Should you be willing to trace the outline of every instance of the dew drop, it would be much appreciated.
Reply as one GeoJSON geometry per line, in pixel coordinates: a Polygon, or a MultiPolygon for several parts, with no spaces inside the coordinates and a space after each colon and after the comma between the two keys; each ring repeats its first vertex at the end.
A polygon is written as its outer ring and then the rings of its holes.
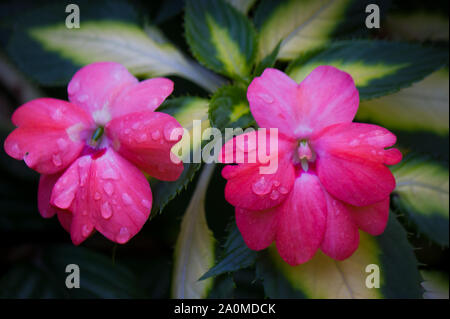
{"type": "Polygon", "coordinates": [[[140,128],[140,126],[141,126],[139,122],[135,122],[132,126],[132,129],[136,130],[140,128]]]}
{"type": "Polygon", "coordinates": [[[355,139],[354,139],[349,143],[349,147],[350,146],[354,147],[359,145],[359,140],[355,139]]]}
{"type": "Polygon", "coordinates": [[[280,184],[281,183],[277,180],[274,180],[273,183],[275,187],[278,187],[280,184]]]}
{"type": "Polygon", "coordinates": [[[277,200],[279,197],[279,192],[277,190],[273,190],[270,195],[270,198],[273,200],[277,200]]]}
{"type": "Polygon", "coordinates": [[[109,167],[108,168],[103,171],[102,170],[101,176],[103,179],[107,179],[116,180],[119,178],[116,172],[113,168],[109,167]]]}
{"type": "Polygon", "coordinates": [[[151,99],[148,105],[148,108],[153,109],[159,104],[159,99],[155,97],[156,98],[151,99]]]}
{"type": "Polygon", "coordinates": [[[56,108],[54,112],[53,112],[51,116],[53,120],[58,121],[62,119],[62,113],[60,108],[56,108]]]}
{"type": "Polygon", "coordinates": [[[80,87],[80,85],[79,81],[75,80],[69,83],[68,90],[69,95],[72,95],[78,91],[80,87]]]}
{"type": "Polygon", "coordinates": [[[264,102],[269,103],[273,103],[274,100],[273,97],[267,94],[263,93],[259,94],[259,96],[264,102]]]}
{"type": "Polygon", "coordinates": [[[122,196],[122,198],[125,204],[129,205],[133,203],[133,202],[131,198],[127,193],[123,193],[122,196]]]}
{"type": "Polygon", "coordinates": [[[82,103],[87,101],[89,97],[87,94],[82,94],[81,96],[80,94],[77,98],[78,101],[82,103]]]}
{"type": "Polygon", "coordinates": [[[282,186],[282,187],[279,188],[279,192],[282,194],[287,194],[288,193],[288,189],[282,186]]]}
{"type": "Polygon", "coordinates": [[[116,237],[116,241],[121,244],[122,244],[128,241],[130,237],[130,235],[128,229],[126,227],[122,227],[116,237]]]}
{"type": "Polygon", "coordinates": [[[68,143],[64,138],[60,138],[57,140],[57,144],[58,148],[62,151],[66,149],[68,145],[68,143]]]}
{"type": "Polygon", "coordinates": [[[140,142],[145,142],[147,139],[147,134],[144,133],[142,134],[137,137],[137,141],[140,142]]]}
{"type": "Polygon", "coordinates": [[[63,165],[62,164],[62,161],[60,155],[58,154],[54,154],[52,157],[53,164],[58,167],[59,166],[63,165]]]}
{"type": "Polygon", "coordinates": [[[102,204],[101,209],[101,214],[104,219],[108,219],[111,218],[113,212],[112,211],[111,207],[108,202],[106,202],[102,204]]]}
{"type": "Polygon", "coordinates": [[[12,154],[13,154],[17,157],[19,157],[19,155],[21,152],[19,145],[16,143],[14,143],[11,148],[11,150],[12,154]]]}
{"type": "Polygon", "coordinates": [[[153,134],[151,135],[153,140],[155,140],[155,141],[159,139],[161,135],[159,131],[160,130],[157,130],[151,133],[153,134]]]}
{"type": "Polygon", "coordinates": [[[103,186],[105,193],[109,196],[111,196],[114,192],[114,187],[112,183],[108,182],[103,185],[103,186]]]}
{"type": "Polygon", "coordinates": [[[89,233],[90,235],[92,229],[86,224],[84,226],[83,224],[82,231],[82,235],[85,237],[89,236],[89,233]]]}
{"type": "Polygon", "coordinates": [[[253,182],[252,188],[253,192],[258,195],[264,195],[269,193],[271,189],[271,185],[266,181],[264,177],[261,177],[259,180],[254,183],[253,182]]]}
{"type": "Polygon", "coordinates": [[[95,192],[94,199],[96,200],[100,200],[101,198],[101,194],[99,192],[95,192]]]}
{"type": "Polygon", "coordinates": [[[141,202],[142,206],[143,206],[148,209],[152,208],[151,207],[151,205],[150,201],[149,201],[145,199],[144,198],[141,202]]]}
{"type": "Polygon", "coordinates": [[[130,134],[131,130],[128,128],[124,130],[124,132],[126,135],[130,134]]]}
{"type": "Polygon", "coordinates": [[[179,136],[178,131],[176,127],[173,123],[167,123],[164,129],[164,138],[168,141],[173,141],[177,140],[179,136]]]}

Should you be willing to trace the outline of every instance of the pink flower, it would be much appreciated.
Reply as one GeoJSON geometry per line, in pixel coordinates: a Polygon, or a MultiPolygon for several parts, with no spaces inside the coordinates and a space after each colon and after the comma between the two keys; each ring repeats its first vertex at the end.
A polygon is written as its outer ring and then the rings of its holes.
{"type": "Polygon", "coordinates": [[[156,178],[167,181],[177,180],[183,169],[182,163],[175,163],[171,161],[170,148],[182,138],[171,135],[172,130],[182,128],[172,116],[154,111],[173,90],[173,82],[164,78],[155,78],[140,82],[120,64],[109,62],[101,62],[88,65],[77,72],[68,85],[69,102],[48,98],[42,98],[31,101],[18,108],[12,116],[12,121],[17,127],[7,138],[4,145],[6,152],[15,159],[24,160],[27,165],[41,174],[38,195],[38,207],[42,217],[49,218],[56,214],[62,225],[71,235],[73,243],[78,245],[91,235],[95,229],[114,242],[124,243],[139,232],[149,216],[152,203],[152,193],[148,182],[141,170],[156,178]]]}
{"type": "MultiPolygon", "coordinates": [[[[311,259],[319,248],[327,255],[340,261],[352,255],[359,245],[359,229],[376,236],[383,232],[387,223],[389,211],[389,196],[395,187],[395,180],[387,166],[398,163],[402,157],[401,153],[395,148],[385,149],[395,144],[396,138],[391,132],[379,126],[352,122],[358,108],[359,96],[353,80],[350,75],[330,66],[319,66],[299,84],[280,71],[273,69],[266,69],[261,77],[255,78],[248,88],[247,96],[253,116],[260,128],[278,128],[278,168],[274,174],[260,174],[261,163],[245,163],[225,166],[221,174],[227,180],[224,198],[234,206],[237,225],[248,247],[254,250],[262,250],[275,241],[278,252],[285,261],[291,265],[304,263],[311,259]]],[[[225,144],[219,157],[223,163],[255,150],[257,145],[234,146],[235,138],[225,144]]],[[[247,141],[257,141],[259,132],[247,133],[247,141]]]]}

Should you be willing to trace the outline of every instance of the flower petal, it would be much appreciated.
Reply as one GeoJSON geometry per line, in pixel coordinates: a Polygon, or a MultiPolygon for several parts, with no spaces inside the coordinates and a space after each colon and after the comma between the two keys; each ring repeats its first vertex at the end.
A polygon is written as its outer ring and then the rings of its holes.
{"type": "Polygon", "coordinates": [[[132,75],[128,71],[123,65],[113,62],[97,62],[86,66],[77,71],[71,80],[68,86],[68,90],[69,100],[73,103],[81,107],[90,113],[98,124],[105,124],[111,119],[111,115],[109,111],[109,107],[112,103],[115,97],[123,90],[129,86],[138,83],[138,80],[132,75]]]}
{"type": "Polygon", "coordinates": [[[283,205],[282,211],[279,215],[278,227],[276,237],[276,243],[277,249],[281,257],[289,264],[293,266],[304,263],[311,259],[315,254],[323,239],[326,225],[327,206],[323,191],[318,178],[314,175],[303,173],[295,181],[293,190],[289,197],[283,205]]]}
{"type": "Polygon", "coordinates": [[[347,207],[352,217],[358,228],[374,236],[382,234],[388,222],[389,216],[389,197],[384,200],[378,203],[373,204],[369,206],[363,207],[358,207],[347,205],[347,207]]]}
{"type": "Polygon", "coordinates": [[[260,77],[254,79],[248,89],[247,95],[250,105],[251,112],[259,126],[268,128],[273,127],[279,128],[281,134],[297,138],[307,138],[313,133],[333,124],[351,122],[357,112],[359,101],[359,95],[353,80],[350,75],[331,66],[319,66],[310,73],[299,85],[282,72],[275,69],[266,69],[260,77]]]}
{"type": "Polygon", "coordinates": [[[326,229],[321,246],[321,250],[330,257],[337,260],[343,260],[351,256],[356,250],[359,244],[359,234],[358,229],[352,218],[346,205],[325,192],[325,194],[327,205],[327,216],[326,229]]]}
{"type": "Polygon", "coordinates": [[[379,126],[359,123],[337,124],[326,128],[312,139],[312,144],[318,155],[317,162],[317,170],[319,178],[329,193],[341,200],[354,206],[367,206],[384,200],[395,189],[395,180],[392,174],[385,164],[397,163],[401,158],[401,153],[383,149],[393,145],[396,140],[395,136],[387,130],[379,126]]]}
{"type": "Polygon", "coordinates": [[[51,203],[59,208],[69,210],[72,214],[70,229],[72,240],[76,246],[83,241],[96,229],[106,237],[115,242],[123,244],[139,232],[149,216],[152,203],[152,196],[149,184],[144,175],[134,166],[111,149],[107,149],[97,154],[85,155],[72,164],[56,183],[52,194],[51,203]]]}
{"type": "Polygon", "coordinates": [[[51,218],[57,213],[59,209],[51,205],[50,204],[50,199],[54,185],[60,177],[61,173],[50,175],[41,175],[40,177],[38,189],[38,200],[37,198],[38,205],[38,209],[43,218],[51,218]]]}
{"type": "Polygon", "coordinates": [[[281,134],[288,136],[292,136],[300,119],[300,115],[297,110],[298,100],[297,102],[298,87],[297,83],[284,73],[275,69],[267,68],[260,77],[256,77],[251,83],[248,88],[247,94],[247,98],[249,102],[251,112],[259,127],[268,128],[278,128],[281,134]]]}
{"type": "Polygon", "coordinates": [[[254,211],[265,210],[278,205],[285,200],[292,187],[294,180],[295,171],[289,155],[294,146],[292,142],[279,136],[275,138],[272,136],[266,130],[265,140],[262,131],[254,131],[240,135],[225,143],[219,155],[219,161],[226,163],[231,163],[236,162],[240,164],[236,165],[226,165],[222,171],[222,176],[228,180],[225,189],[225,199],[234,206],[254,211]],[[272,143],[274,139],[277,143],[272,143]],[[260,151],[265,148],[265,152],[260,151]]]}
{"type": "Polygon", "coordinates": [[[267,248],[275,239],[278,220],[277,214],[279,210],[278,207],[264,211],[251,211],[236,207],[235,211],[236,223],[238,228],[247,246],[253,250],[261,250],[267,248]]]}
{"type": "Polygon", "coordinates": [[[72,104],[67,102],[54,99],[38,99],[27,103],[17,109],[12,118],[13,122],[19,126],[7,138],[4,145],[5,151],[12,157],[19,160],[25,160],[26,164],[31,168],[42,174],[53,174],[61,171],[67,167],[80,153],[85,145],[84,141],[93,124],[89,116],[86,112],[72,104]]]}
{"type": "Polygon", "coordinates": [[[301,115],[295,134],[298,137],[308,137],[311,132],[318,132],[328,126],[339,123],[347,123],[351,122],[356,114],[359,103],[359,94],[352,78],[349,74],[331,66],[319,66],[312,71],[299,85],[297,100],[297,112],[301,115]]]}
{"type": "Polygon", "coordinates": [[[164,78],[152,78],[130,86],[121,91],[119,95],[114,100],[110,108],[112,117],[113,118],[119,117],[130,113],[146,111],[153,111],[173,92],[173,83],[171,80],[164,78]]]}
{"type": "Polygon", "coordinates": [[[183,164],[170,149],[181,139],[183,132],[181,125],[171,116],[165,113],[153,112],[141,112],[139,113],[133,113],[114,119],[106,125],[106,135],[111,139],[116,150],[123,156],[143,170],[151,176],[161,180],[170,181],[176,180],[181,174],[183,170],[183,164]]]}

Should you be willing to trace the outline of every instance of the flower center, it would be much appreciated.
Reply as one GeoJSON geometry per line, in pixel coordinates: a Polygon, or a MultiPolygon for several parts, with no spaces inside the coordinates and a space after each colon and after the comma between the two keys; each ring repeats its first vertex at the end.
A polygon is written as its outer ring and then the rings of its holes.
{"type": "Polygon", "coordinates": [[[301,165],[302,169],[306,172],[309,168],[309,163],[311,163],[315,161],[316,157],[316,155],[313,150],[310,146],[309,142],[305,139],[303,139],[299,141],[297,148],[297,155],[296,153],[297,160],[301,165]]]}

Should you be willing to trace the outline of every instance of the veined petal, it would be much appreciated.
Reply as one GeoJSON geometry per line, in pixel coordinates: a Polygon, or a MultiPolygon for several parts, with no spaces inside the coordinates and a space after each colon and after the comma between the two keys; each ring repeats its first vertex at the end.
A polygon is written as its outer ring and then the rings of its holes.
{"type": "Polygon", "coordinates": [[[294,182],[294,187],[287,200],[282,205],[281,212],[278,216],[278,227],[276,237],[276,247],[281,257],[289,264],[293,266],[307,262],[314,256],[322,241],[324,236],[327,219],[327,205],[320,182],[316,176],[308,173],[304,173],[294,182]]]}
{"type": "Polygon", "coordinates": [[[234,206],[254,211],[265,210],[278,205],[285,200],[293,185],[295,173],[290,154],[294,147],[294,143],[280,136],[272,137],[267,130],[265,136],[259,131],[252,131],[238,136],[229,141],[223,146],[219,155],[219,161],[225,163],[238,163],[238,165],[226,165],[222,171],[222,176],[228,180],[225,189],[225,199],[234,206]]]}
{"type": "Polygon", "coordinates": [[[284,73],[275,69],[267,68],[260,77],[255,78],[248,87],[247,96],[249,103],[251,112],[259,127],[268,128],[278,128],[281,134],[288,136],[293,136],[300,118],[297,107],[298,103],[297,99],[298,89],[297,83],[284,73]]]}
{"type": "Polygon", "coordinates": [[[343,260],[351,256],[356,250],[359,244],[359,234],[358,229],[351,216],[347,206],[324,191],[327,204],[327,217],[326,228],[322,243],[321,244],[321,250],[330,257],[337,260],[343,260]]]}
{"type": "Polygon", "coordinates": [[[236,223],[239,230],[242,235],[245,242],[248,247],[253,250],[261,250],[267,248],[275,239],[278,221],[278,217],[279,207],[277,207],[263,211],[251,211],[236,207],[235,211],[236,223]]]}
{"type": "MultiPolygon", "coordinates": [[[[149,216],[152,203],[152,196],[149,184],[144,175],[134,166],[111,149],[106,149],[97,153],[81,157],[68,168],[55,185],[50,202],[59,208],[72,212],[72,219],[70,223],[70,230],[72,241],[77,245],[83,241],[96,229],[106,237],[115,242],[123,244],[138,233],[149,216]]],[[[67,215],[61,214],[59,218],[62,223],[69,224],[69,219],[67,215]]]]}
{"type": "Polygon", "coordinates": [[[74,105],[64,101],[53,99],[38,99],[27,103],[17,109],[13,115],[12,119],[15,124],[19,126],[5,139],[4,148],[7,154],[16,159],[21,160],[25,160],[26,164],[31,168],[42,174],[54,174],[63,170],[79,155],[84,145],[84,140],[86,132],[92,128],[92,123],[88,114],[74,105]]]}
{"type": "Polygon", "coordinates": [[[395,179],[386,165],[396,163],[401,160],[401,154],[397,151],[387,150],[383,148],[391,146],[395,143],[396,137],[386,129],[375,125],[356,123],[348,123],[330,126],[315,136],[312,144],[318,155],[317,162],[317,170],[319,178],[329,193],[343,201],[354,206],[367,206],[384,200],[395,189],[395,179]]]}
{"type": "Polygon", "coordinates": [[[373,204],[369,206],[363,207],[358,207],[354,206],[346,205],[348,209],[353,220],[358,227],[360,229],[372,235],[376,236],[382,234],[387,225],[389,217],[389,196],[386,199],[378,203],[373,204]]]}
{"type": "Polygon", "coordinates": [[[352,78],[349,74],[331,66],[319,66],[312,71],[299,85],[296,105],[299,116],[298,126],[295,131],[295,136],[300,138],[307,137],[312,133],[318,132],[324,128],[337,123],[350,123],[355,118],[359,103],[359,94],[352,78]]]}
{"type": "Polygon", "coordinates": [[[180,124],[170,115],[163,113],[146,111],[148,112],[133,113],[120,117],[114,119],[107,124],[106,129],[106,134],[111,140],[116,151],[143,170],[151,176],[161,180],[170,181],[176,180],[181,174],[183,170],[183,164],[170,149],[182,138],[183,130],[180,124]]]}
{"type": "Polygon", "coordinates": [[[85,66],[75,73],[68,86],[68,90],[69,100],[73,103],[81,107],[90,113],[98,124],[106,124],[111,118],[111,114],[109,108],[115,98],[121,91],[130,86],[139,82],[133,75],[132,76],[123,65],[113,62],[97,62],[85,66]]]}
{"type": "Polygon", "coordinates": [[[164,78],[152,78],[127,87],[123,90],[120,93],[113,101],[110,108],[112,118],[116,118],[131,113],[147,111],[153,111],[173,92],[173,83],[171,80],[164,78]]]}

